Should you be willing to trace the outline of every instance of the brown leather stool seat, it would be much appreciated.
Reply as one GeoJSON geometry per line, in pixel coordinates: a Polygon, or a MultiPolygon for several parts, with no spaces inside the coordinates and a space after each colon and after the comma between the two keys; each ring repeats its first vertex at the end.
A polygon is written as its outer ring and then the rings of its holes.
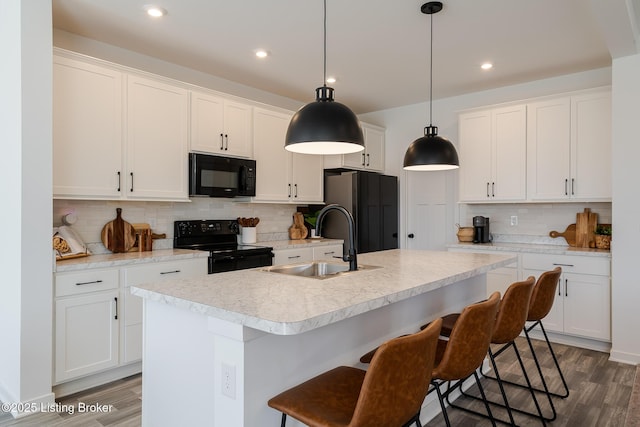
{"type": "Polygon", "coordinates": [[[430,327],[417,333],[393,339],[381,345],[373,358],[367,371],[351,367],[342,366],[326,372],[283,392],[269,400],[269,406],[282,412],[281,426],[285,426],[287,414],[312,427],[365,427],[369,426],[390,427],[407,426],[414,423],[420,427],[419,415],[422,403],[428,391],[441,324],[441,319],[432,322],[430,327]]]}

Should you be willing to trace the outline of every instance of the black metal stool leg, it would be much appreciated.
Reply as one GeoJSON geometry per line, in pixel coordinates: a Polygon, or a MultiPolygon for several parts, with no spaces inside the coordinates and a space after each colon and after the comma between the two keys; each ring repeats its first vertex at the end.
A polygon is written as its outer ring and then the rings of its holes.
{"type": "Polygon", "coordinates": [[[284,413],[282,413],[281,423],[281,427],[285,427],[286,423],[286,419],[287,415],[284,413]]]}
{"type": "Polygon", "coordinates": [[[432,381],[432,385],[435,387],[438,397],[441,408],[442,413],[445,420],[445,423],[447,427],[451,427],[450,421],[448,416],[444,402],[444,398],[440,390],[438,382],[432,381]]]}

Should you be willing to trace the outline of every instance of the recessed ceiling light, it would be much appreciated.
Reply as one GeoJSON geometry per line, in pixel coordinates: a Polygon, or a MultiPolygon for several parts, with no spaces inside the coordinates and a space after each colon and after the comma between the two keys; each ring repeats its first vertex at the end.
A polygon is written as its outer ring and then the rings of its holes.
{"type": "Polygon", "coordinates": [[[492,68],[494,64],[486,62],[488,63],[483,63],[481,66],[482,69],[484,70],[488,70],[492,68]]]}
{"type": "Polygon", "coordinates": [[[256,57],[261,58],[265,58],[270,55],[269,54],[266,50],[259,49],[261,50],[256,50],[255,53],[256,57]]]}
{"type": "Polygon", "coordinates": [[[156,18],[164,16],[167,14],[167,10],[163,8],[156,6],[152,5],[148,5],[144,7],[146,11],[149,16],[156,18]]]}
{"type": "Polygon", "coordinates": [[[338,80],[334,77],[328,77],[326,80],[327,83],[332,84],[336,82],[338,80]]]}

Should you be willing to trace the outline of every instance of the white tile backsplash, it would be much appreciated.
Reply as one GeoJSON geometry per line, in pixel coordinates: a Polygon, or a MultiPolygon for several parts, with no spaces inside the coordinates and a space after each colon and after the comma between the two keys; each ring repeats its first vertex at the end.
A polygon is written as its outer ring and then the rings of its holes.
{"type": "Polygon", "coordinates": [[[288,229],[293,222],[292,217],[296,210],[296,205],[243,203],[230,200],[213,198],[194,198],[190,203],[168,202],[58,200],[53,201],[54,226],[61,225],[63,215],[73,212],[78,218],[73,228],[87,244],[99,251],[99,245],[91,245],[101,243],[101,231],[104,225],[116,217],[116,208],[122,208],[122,218],[130,223],[150,223],[153,232],[159,234],[166,233],[168,241],[173,238],[173,223],[177,220],[212,219],[234,219],[238,217],[260,217],[260,222],[257,227],[258,240],[288,240],[288,229]]]}
{"type": "Polygon", "coordinates": [[[460,226],[473,226],[472,218],[478,215],[490,218],[490,232],[497,240],[512,242],[533,241],[540,243],[555,244],[559,241],[566,245],[564,239],[554,239],[549,236],[549,232],[553,230],[563,232],[567,226],[576,222],[576,214],[582,212],[586,207],[598,214],[598,223],[612,223],[612,212],[611,203],[601,202],[603,203],[524,203],[502,204],[459,204],[460,226]],[[514,215],[518,217],[518,225],[511,226],[511,219],[514,215]]]}

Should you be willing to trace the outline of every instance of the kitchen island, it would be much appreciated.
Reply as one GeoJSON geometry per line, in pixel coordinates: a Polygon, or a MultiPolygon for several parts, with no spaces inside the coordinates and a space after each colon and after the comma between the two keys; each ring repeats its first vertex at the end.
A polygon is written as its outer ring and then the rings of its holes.
{"type": "MultiPolygon", "coordinates": [[[[266,405],[270,397],[321,372],[339,365],[356,365],[361,354],[399,334],[415,332],[422,324],[484,298],[487,272],[514,262],[513,256],[406,250],[395,250],[360,254],[359,263],[370,268],[322,280],[274,273],[260,268],[205,276],[186,280],[132,286],[132,293],[144,298],[143,411],[143,426],[204,425],[222,427],[279,425],[280,414],[266,405]]],[[[289,420],[288,427],[297,426],[295,420],[289,420]]],[[[425,410],[423,419],[428,419],[430,410],[425,410]]]]}

